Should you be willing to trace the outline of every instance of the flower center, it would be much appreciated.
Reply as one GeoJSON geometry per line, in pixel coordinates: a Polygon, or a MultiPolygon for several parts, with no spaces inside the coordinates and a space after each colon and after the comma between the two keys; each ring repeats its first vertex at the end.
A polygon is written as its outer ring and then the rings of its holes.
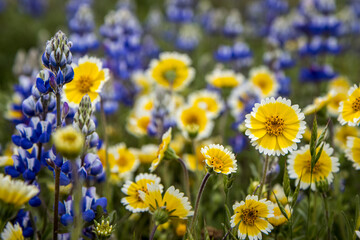
{"type": "MultiPolygon", "coordinates": [[[[321,164],[318,162],[320,161],[318,161],[313,168],[313,172],[312,170],[313,175],[320,171],[321,169],[321,164]]],[[[311,161],[312,160],[308,161],[306,165],[307,169],[307,171],[310,175],[311,173],[311,161]]]]}
{"type": "Polygon", "coordinates": [[[352,106],[353,110],[357,112],[358,111],[360,111],[360,97],[357,97],[353,103],[352,102],[352,106]]]}
{"type": "Polygon", "coordinates": [[[62,137],[63,142],[69,143],[71,144],[76,140],[77,136],[75,134],[69,133],[68,134],[64,134],[62,137]]]}
{"type": "Polygon", "coordinates": [[[211,161],[211,165],[215,168],[218,169],[222,169],[224,165],[223,161],[217,157],[212,157],[210,163],[211,161]]]}
{"type": "Polygon", "coordinates": [[[253,226],[254,224],[254,223],[258,217],[258,210],[257,210],[253,208],[247,208],[242,211],[241,219],[243,220],[246,225],[250,225],[253,226]]]}
{"type": "Polygon", "coordinates": [[[268,118],[267,119],[265,123],[266,133],[272,136],[278,136],[282,134],[283,133],[285,124],[284,125],[284,120],[278,116],[272,116],[268,118]]]}
{"type": "Polygon", "coordinates": [[[163,77],[171,83],[174,83],[175,80],[177,76],[176,77],[176,73],[175,69],[170,69],[168,70],[163,73],[163,77]]]}
{"type": "Polygon", "coordinates": [[[81,76],[78,82],[77,86],[79,91],[84,94],[90,92],[90,89],[93,85],[89,76],[81,76]]]}
{"type": "Polygon", "coordinates": [[[117,164],[118,162],[118,166],[124,167],[125,166],[128,164],[128,160],[127,157],[123,156],[120,156],[118,159],[117,164]]]}

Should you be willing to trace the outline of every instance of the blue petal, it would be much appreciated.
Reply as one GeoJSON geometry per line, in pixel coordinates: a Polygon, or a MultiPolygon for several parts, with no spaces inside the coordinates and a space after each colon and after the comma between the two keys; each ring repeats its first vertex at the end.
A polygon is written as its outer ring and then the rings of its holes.
{"type": "Polygon", "coordinates": [[[94,211],[89,209],[90,210],[88,210],[84,212],[83,212],[82,216],[85,221],[90,222],[95,218],[95,215],[94,211]]]}
{"type": "Polygon", "coordinates": [[[37,207],[41,205],[41,201],[39,197],[36,196],[34,197],[33,198],[29,200],[29,204],[33,207],[37,207]]]}
{"type": "Polygon", "coordinates": [[[67,226],[73,223],[73,218],[72,216],[68,214],[63,214],[65,215],[62,215],[60,220],[63,225],[66,226],[67,226]]]}

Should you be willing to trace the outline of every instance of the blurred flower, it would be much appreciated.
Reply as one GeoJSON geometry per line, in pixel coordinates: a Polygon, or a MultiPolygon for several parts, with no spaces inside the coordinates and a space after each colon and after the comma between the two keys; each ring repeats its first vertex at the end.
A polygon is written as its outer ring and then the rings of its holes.
{"type": "MultiPolygon", "coordinates": [[[[321,154],[319,159],[313,168],[311,177],[311,165],[312,157],[311,159],[310,149],[309,145],[305,145],[300,149],[291,153],[288,158],[287,162],[288,164],[287,166],[288,170],[290,179],[296,179],[296,185],[301,179],[300,188],[303,189],[307,189],[311,184],[311,188],[314,192],[317,186],[314,184],[322,179],[327,179],[329,185],[333,180],[334,176],[333,173],[338,172],[340,163],[338,157],[332,157],[334,150],[326,143],[321,154]]],[[[316,153],[319,151],[320,147],[316,148],[316,153]]]]}
{"type": "Polygon", "coordinates": [[[204,109],[210,114],[212,118],[215,118],[219,116],[221,112],[224,108],[224,103],[218,94],[214,92],[206,90],[200,90],[198,91],[192,92],[188,97],[188,101],[190,105],[196,106],[204,109]]]}
{"type": "Polygon", "coordinates": [[[215,68],[211,73],[205,76],[205,78],[208,84],[217,88],[233,88],[238,86],[244,82],[244,78],[242,74],[238,73],[236,73],[232,70],[227,70],[219,68],[215,68]]]}
{"type": "Polygon", "coordinates": [[[179,109],[177,113],[177,124],[179,128],[182,132],[185,137],[189,139],[195,139],[199,140],[207,137],[211,134],[213,127],[213,123],[211,118],[208,112],[202,108],[195,106],[184,106],[179,109]]]}
{"type": "Polygon", "coordinates": [[[131,79],[134,84],[138,87],[140,91],[140,95],[147,95],[151,93],[153,86],[154,83],[153,83],[152,79],[147,76],[145,72],[141,71],[136,71],[131,75],[131,79]]]}
{"type": "Polygon", "coordinates": [[[148,210],[148,206],[139,195],[140,195],[139,191],[146,192],[144,193],[148,194],[148,188],[147,190],[148,184],[149,184],[153,183],[159,186],[161,194],[163,187],[160,183],[161,179],[157,176],[153,174],[144,173],[146,174],[140,173],[142,174],[137,175],[134,182],[128,180],[123,186],[121,190],[122,190],[123,193],[127,195],[127,196],[121,199],[121,203],[124,205],[127,210],[132,212],[135,213],[140,212],[144,212],[148,210]]]}
{"type": "Polygon", "coordinates": [[[163,159],[165,158],[165,154],[170,144],[170,143],[172,136],[172,128],[169,128],[166,133],[163,134],[161,144],[160,144],[157,152],[156,157],[152,162],[149,170],[151,172],[155,171],[158,166],[163,159]]]}
{"type": "Polygon", "coordinates": [[[344,125],[344,126],[335,125],[334,136],[334,143],[338,148],[342,150],[346,149],[347,139],[349,137],[359,137],[360,135],[360,129],[356,127],[344,125]]]}
{"type": "Polygon", "coordinates": [[[102,64],[100,60],[94,57],[89,57],[85,56],[85,57],[79,59],[78,66],[74,67],[74,71],[75,75],[73,80],[69,83],[64,86],[64,97],[71,106],[75,107],[79,104],[81,100],[84,95],[88,94],[90,98],[92,103],[95,104],[99,99],[99,94],[105,82],[109,80],[109,70],[102,68],[102,64]]]}
{"type": "Polygon", "coordinates": [[[146,136],[148,132],[148,128],[151,121],[151,117],[149,114],[137,115],[135,113],[131,113],[127,121],[127,123],[126,127],[127,131],[137,137],[139,137],[146,136]]]}
{"type": "Polygon", "coordinates": [[[158,146],[154,144],[145,144],[147,145],[142,145],[141,148],[136,151],[137,157],[138,157],[141,164],[150,164],[157,156],[158,146]]]}
{"type": "Polygon", "coordinates": [[[113,180],[119,180],[128,179],[131,175],[137,168],[139,164],[139,161],[134,150],[126,147],[125,143],[120,143],[110,148],[109,151],[110,152],[115,156],[114,162],[113,163],[109,162],[110,163],[111,171],[113,180]]]}
{"type": "Polygon", "coordinates": [[[165,52],[160,54],[159,60],[153,59],[150,64],[150,68],[148,69],[148,73],[149,77],[155,81],[158,85],[166,89],[178,91],[183,89],[190,84],[194,77],[195,73],[194,69],[191,66],[190,68],[191,60],[187,55],[174,52],[165,52]]]}
{"type": "Polygon", "coordinates": [[[17,222],[14,226],[11,222],[8,222],[5,228],[1,234],[1,238],[4,240],[22,240],[24,239],[23,232],[19,224],[17,222]]]}
{"type": "Polygon", "coordinates": [[[328,89],[329,91],[334,90],[339,93],[347,93],[350,87],[350,82],[348,78],[340,75],[330,81],[328,85],[328,89]]]}
{"type": "Polygon", "coordinates": [[[310,115],[315,113],[319,111],[326,106],[332,97],[333,92],[329,92],[327,95],[315,98],[313,103],[305,107],[304,112],[305,115],[310,115]]]}
{"type": "MultiPolygon", "coordinates": [[[[275,202],[274,204],[274,216],[269,218],[268,219],[269,223],[273,225],[274,226],[279,226],[287,222],[288,221],[287,219],[282,213],[279,207],[275,202]]],[[[288,204],[284,208],[287,215],[290,220],[291,214],[291,212],[288,204]]]]}
{"type": "Polygon", "coordinates": [[[207,166],[217,173],[221,173],[227,175],[233,173],[237,171],[237,162],[234,154],[223,146],[218,144],[211,144],[208,146],[206,146],[201,149],[201,152],[205,159],[205,162],[207,166]]]}
{"type": "Polygon", "coordinates": [[[155,221],[157,225],[162,224],[173,218],[187,219],[188,217],[193,215],[193,211],[191,211],[191,206],[188,197],[184,197],[184,194],[178,190],[174,188],[174,186],[169,187],[163,197],[161,194],[161,189],[160,185],[155,183],[147,184],[147,193],[140,191],[140,196],[144,202],[149,208],[150,213],[152,213],[155,221]]]}
{"type": "Polygon", "coordinates": [[[22,230],[22,235],[26,238],[32,237],[34,234],[34,230],[31,222],[30,215],[30,211],[26,211],[23,209],[21,209],[17,214],[14,224],[19,224],[22,230]]]}
{"type": "Polygon", "coordinates": [[[269,200],[276,204],[277,203],[276,199],[277,197],[278,201],[283,205],[286,205],[288,202],[288,200],[286,196],[285,195],[283,187],[279,184],[275,184],[275,185],[272,190],[269,200]],[[276,195],[276,198],[275,197],[276,195]]]}
{"type": "Polygon", "coordinates": [[[94,228],[93,232],[94,232],[98,239],[106,239],[110,238],[112,234],[115,230],[116,224],[114,225],[110,225],[110,221],[107,219],[108,220],[104,220],[104,217],[102,217],[100,222],[96,222],[98,221],[94,220],[94,228]]]}
{"type": "Polygon", "coordinates": [[[261,104],[256,103],[251,113],[247,115],[245,121],[247,129],[245,133],[251,140],[252,145],[262,153],[266,155],[284,155],[297,149],[297,144],[301,139],[306,127],[305,126],[304,115],[300,110],[298,105],[292,105],[290,100],[280,97],[276,98],[270,98],[262,99],[261,104]]]}
{"type": "MultiPolygon", "coordinates": [[[[106,164],[106,152],[105,148],[101,147],[103,148],[100,148],[97,152],[97,154],[104,168],[109,167],[106,164]]],[[[114,165],[115,161],[115,153],[111,151],[108,151],[108,159],[110,166],[110,167],[114,165]]]]}
{"type": "Polygon", "coordinates": [[[234,214],[231,218],[231,228],[238,227],[238,237],[241,239],[245,239],[248,235],[249,239],[255,240],[262,239],[262,232],[266,234],[270,233],[273,227],[267,220],[267,218],[273,217],[273,207],[274,208],[273,204],[265,199],[258,200],[258,197],[253,195],[248,195],[245,201],[237,202],[233,205],[234,214]]]}
{"type": "Polygon", "coordinates": [[[66,126],[68,127],[61,128],[56,131],[52,136],[56,150],[59,153],[64,157],[70,159],[74,159],[78,156],[79,156],[83,149],[84,145],[84,137],[81,132],[80,132],[73,127],[71,126],[66,126]]]}
{"type": "Polygon", "coordinates": [[[356,170],[360,170],[360,138],[358,137],[349,137],[347,138],[346,151],[346,155],[349,160],[353,162],[353,165],[356,170]]]}
{"type": "Polygon", "coordinates": [[[345,100],[340,103],[338,120],[341,124],[342,125],[348,124],[350,126],[355,126],[359,124],[360,122],[360,88],[355,84],[348,92],[348,96],[346,100],[345,100]]]}
{"type": "Polygon", "coordinates": [[[347,98],[347,94],[343,92],[336,92],[335,94],[331,96],[327,105],[327,110],[330,116],[336,117],[339,115],[339,111],[340,104],[341,102],[346,100],[347,98]]]}
{"type": "Polygon", "coordinates": [[[277,80],[275,76],[268,68],[264,67],[262,67],[252,68],[249,74],[249,80],[253,87],[259,89],[261,94],[262,98],[274,96],[276,95],[279,87],[277,80]]]}
{"type": "Polygon", "coordinates": [[[179,223],[178,225],[177,223],[176,229],[175,231],[177,236],[179,237],[183,237],[186,234],[187,230],[187,225],[184,223],[179,223]]]}

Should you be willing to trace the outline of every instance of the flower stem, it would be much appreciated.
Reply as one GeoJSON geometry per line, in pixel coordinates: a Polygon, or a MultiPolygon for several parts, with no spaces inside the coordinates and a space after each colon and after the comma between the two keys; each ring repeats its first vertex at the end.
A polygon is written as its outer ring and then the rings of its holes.
{"type": "Polygon", "coordinates": [[[74,199],[73,203],[74,209],[74,227],[71,235],[71,239],[73,240],[77,240],[81,237],[82,225],[82,220],[80,204],[81,204],[82,192],[81,182],[78,176],[77,167],[75,163],[73,162],[72,166],[73,184],[73,193],[74,199]]]}
{"type": "Polygon", "coordinates": [[[53,240],[57,240],[58,228],[58,208],[59,200],[60,182],[60,168],[54,164],[55,178],[55,188],[54,207],[54,214],[53,218],[54,220],[53,225],[54,223],[53,232],[53,240]]]}
{"type": "Polygon", "coordinates": [[[184,180],[185,190],[189,200],[190,200],[191,203],[191,197],[189,181],[189,175],[188,170],[184,162],[181,158],[177,158],[178,162],[179,162],[183,169],[184,175],[184,180]]]}
{"type": "Polygon", "coordinates": [[[258,198],[259,196],[259,200],[261,198],[263,187],[265,183],[266,179],[267,169],[268,169],[269,157],[267,154],[265,157],[265,162],[264,166],[262,179],[260,184],[258,198]]]}
{"type": "Polygon", "coordinates": [[[328,203],[326,198],[326,194],[324,193],[322,193],[323,201],[324,201],[325,215],[326,219],[327,231],[327,239],[330,240],[331,238],[331,230],[329,224],[329,212],[328,203]]]}
{"type": "Polygon", "coordinates": [[[154,238],[154,236],[158,226],[155,224],[154,225],[154,226],[150,235],[150,236],[149,240],[153,240],[154,238]]]}
{"type": "Polygon", "coordinates": [[[190,226],[191,228],[189,229],[191,229],[195,226],[197,214],[201,197],[205,188],[206,184],[208,180],[211,175],[211,173],[207,172],[203,179],[199,189],[196,201],[195,206],[194,212],[193,219],[190,226]]]}
{"type": "MultiPolygon", "coordinates": [[[[109,181],[108,181],[110,178],[110,168],[109,164],[108,147],[108,138],[106,126],[107,124],[105,111],[104,106],[104,99],[102,98],[101,97],[100,102],[101,119],[103,131],[103,135],[105,148],[105,161],[106,167],[105,165],[106,175],[106,180],[107,178],[105,189],[106,187],[107,193],[111,193],[108,191],[110,188],[109,181]]],[[[110,200],[111,198],[109,194],[106,198],[110,200]]]]}

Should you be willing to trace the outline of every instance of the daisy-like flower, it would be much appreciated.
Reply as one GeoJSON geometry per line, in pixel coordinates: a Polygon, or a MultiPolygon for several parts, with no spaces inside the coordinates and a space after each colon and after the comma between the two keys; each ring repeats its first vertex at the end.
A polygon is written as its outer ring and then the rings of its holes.
{"type": "MultiPolygon", "coordinates": [[[[106,162],[106,152],[105,148],[102,148],[97,151],[97,154],[104,168],[106,168],[107,167],[106,162]]],[[[115,158],[114,151],[108,151],[108,161],[110,166],[114,166],[115,164],[115,158]]]]}
{"type": "Polygon", "coordinates": [[[354,126],[359,125],[360,121],[360,89],[356,84],[348,90],[348,98],[340,103],[338,121],[343,125],[347,124],[350,126],[354,126]]]}
{"type": "Polygon", "coordinates": [[[238,86],[244,82],[244,77],[242,74],[236,73],[232,70],[227,70],[219,68],[215,68],[210,74],[205,77],[207,82],[211,85],[217,88],[234,88],[238,86]]]}
{"type": "Polygon", "coordinates": [[[99,93],[100,93],[105,82],[109,80],[109,70],[102,67],[102,63],[99,58],[91,57],[86,56],[79,59],[78,66],[74,65],[74,79],[68,84],[64,85],[64,93],[63,95],[65,99],[69,104],[69,105],[74,107],[78,106],[81,100],[84,95],[88,94],[93,104],[96,104],[100,97],[99,93]]]}
{"type": "Polygon", "coordinates": [[[191,93],[189,96],[189,104],[195,106],[197,106],[204,109],[214,118],[218,117],[224,107],[224,104],[222,100],[218,94],[214,92],[206,90],[202,90],[191,93]]]}
{"type": "MultiPolygon", "coordinates": [[[[332,182],[334,177],[333,174],[339,171],[339,161],[337,157],[332,157],[333,149],[326,143],[323,148],[323,150],[318,161],[316,163],[313,169],[312,176],[311,175],[311,158],[310,149],[309,145],[305,145],[300,149],[290,154],[287,161],[288,163],[287,167],[288,169],[290,179],[296,179],[296,183],[297,185],[301,178],[300,189],[307,189],[311,184],[311,189],[314,190],[316,189],[316,182],[317,182],[326,178],[329,184],[332,182]]],[[[317,153],[319,151],[320,147],[319,146],[316,150],[317,153]]]]}
{"type": "Polygon", "coordinates": [[[277,198],[282,205],[286,205],[288,202],[286,197],[284,191],[283,187],[279,184],[276,184],[273,188],[269,199],[274,203],[278,203],[276,201],[276,199],[277,198]],[[275,199],[275,195],[276,197],[275,199]]]}
{"type": "Polygon", "coordinates": [[[291,101],[281,97],[276,98],[267,98],[261,101],[261,104],[256,103],[251,113],[246,115],[245,125],[247,129],[245,133],[251,140],[252,145],[262,153],[266,155],[283,155],[297,149],[297,144],[301,139],[306,127],[305,126],[304,115],[300,110],[298,105],[291,105],[291,101]]]}
{"type": "Polygon", "coordinates": [[[210,135],[213,128],[213,122],[208,112],[202,108],[195,106],[184,106],[178,110],[177,115],[177,123],[178,127],[182,130],[183,135],[187,138],[194,138],[198,140],[208,137],[210,135]]]}
{"type": "Polygon", "coordinates": [[[153,81],[149,78],[145,72],[140,71],[136,71],[131,75],[131,79],[135,84],[141,91],[140,92],[141,95],[146,95],[150,93],[153,87],[153,81]]]}
{"type": "Polygon", "coordinates": [[[20,223],[16,223],[14,226],[11,222],[8,222],[6,225],[6,226],[1,234],[1,239],[4,240],[23,240],[24,238],[22,229],[19,224],[20,223]]]}
{"type": "Polygon", "coordinates": [[[144,173],[146,174],[140,173],[142,174],[137,175],[134,182],[128,180],[124,185],[122,188],[122,192],[127,195],[126,197],[122,198],[121,203],[125,205],[127,210],[128,210],[134,213],[139,212],[144,212],[148,210],[148,207],[140,197],[139,191],[145,192],[146,193],[148,192],[147,188],[148,184],[154,183],[159,186],[160,190],[161,193],[163,188],[163,187],[160,183],[160,178],[153,174],[144,173]]]}
{"type": "Polygon", "coordinates": [[[336,92],[343,93],[347,93],[351,85],[350,86],[350,82],[348,78],[344,76],[339,76],[337,77],[331,81],[330,82],[328,86],[329,91],[335,90],[336,92]]]}
{"type": "Polygon", "coordinates": [[[340,104],[341,102],[346,100],[347,96],[348,95],[344,92],[334,92],[334,93],[330,98],[327,104],[327,110],[330,115],[336,117],[339,115],[338,108],[339,110],[340,104]]]}
{"type": "Polygon", "coordinates": [[[115,180],[120,180],[125,178],[129,178],[134,171],[136,170],[139,165],[139,161],[134,150],[132,149],[128,149],[124,143],[121,143],[114,146],[109,149],[109,153],[111,151],[115,158],[114,161],[113,166],[111,166],[111,162],[109,162],[111,168],[111,172],[112,174],[115,178],[115,180]]]}
{"type": "MultiPolygon", "coordinates": [[[[274,216],[269,218],[268,219],[269,223],[273,225],[274,226],[278,226],[283,224],[287,222],[288,221],[284,215],[282,213],[279,207],[276,203],[272,203],[274,204],[274,216]]],[[[288,204],[284,208],[286,213],[289,219],[291,216],[291,212],[288,204]]]]}
{"type": "Polygon", "coordinates": [[[58,129],[53,135],[53,141],[56,148],[56,151],[66,158],[73,159],[80,155],[80,154],[83,149],[85,140],[83,134],[70,125],[66,126],[66,127],[58,129]]]}
{"type": "Polygon", "coordinates": [[[138,114],[132,113],[131,113],[127,121],[127,123],[126,127],[127,131],[137,137],[141,137],[147,135],[147,129],[151,121],[151,116],[148,114],[136,115],[138,114]]]}
{"type": "Polygon", "coordinates": [[[191,60],[186,54],[182,54],[174,52],[164,52],[160,54],[159,59],[153,59],[150,63],[150,67],[147,72],[149,78],[153,80],[160,86],[166,89],[177,91],[181,90],[188,86],[193,79],[195,74],[194,70],[191,66],[191,60]]]}
{"type": "MultiPolygon", "coordinates": [[[[140,196],[144,202],[149,208],[150,213],[154,214],[154,218],[165,216],[167,218],[166,220],[170,218],[174,218],[187,219],[188,217],[193,215],[193,211],[191,211],[191,206],[188,197],[184,197],[184,194],[179,191],[179,190],[174,188],[174,186],[169,187],[163,197],[161,193],[161,188],[159,184],[155,183],[151,183],[147,185],[147,193],[143,191],[140,191],[140,196]]],[[[161,223],[165,223],[167,221],[160,221],[161,223]]]]}
{"type": "Polygon", "coordinates": [[[356,170],[360,170],[360,138],[356,137],[348,137],[347,142],[347,144],[346,155],[349,160],[353,162],[353,165],[356,170]]]}
{"type": "Polygon", "coordinates": [[[266,234],[270,233],[273,228],[273,226],[268,222],[267,218],[273,217],[273,210],[274,206],[272,202],[265,199],[258,200],[258,197],[253,195],[248,195],[245,200],[246,201],[236,202],[233,206],[234,214],[231,218],[231,227],[235,227],[238,226],[238,236],[240,239],[244,239],[248,236],[252,240],[258,240],[262,239],[262,233],[266,234]]]}
{"type": "Polygon", "coordinates": [[[164,135],[163,133],[161,145],[160,143],[156,156],[156,157],[152,162],[149,170],[152,172],[157,168],[160,163],[164,158],[165,157],[165,153],[169,147],[170,141],[171,141],[172,133],[171,135],[172,130],[170,127],[164,135]]]}
{"type": "Polygon", "coordinates": [[[154,109],[155,103],[154,104],[155,99],[155,95],[151,94],[150,95],[146,95],[140,96],[137,100],[135,104],[134,111],[136,114],[137,115],[144,115],[151,114],[151,111],[154,109]]]}
{"type": "Polygon", "coordinates": [[[258,67],[251,70],[249,74],[249,81],[252,85],[255,88],[260,90],[262,98],[274,96],[276,95],[279,88],[279,86],[276,78],[274,74],[266,67],[261,66],[263,67],[258,67]]]}
{"type": "Polygon", "coordinates": [[[157,157],[158,147],[157,145],[153,144],[146,144],[148,145],[143,145],[141,148],[136,151],[137,156],[141,164],[151,164],[153,160],[157,157]]]}
{"type": "Polygon", "coordinates": [[[315,113],[319,111],[325,107],[329,102],[332,96],[332,92],[324,96],[318,97],[314,99],[313,103],[309,105],[304,108],[304,114],[306,115],[310,115],[315,113]]]}
{"type": "Polygon", "coordinates": [[[212,168],[214,172],[219,173],[225,174],[227,175],[236,172],[237,168],[237,162],[234,154],[223,146],[218,144],[211,144],[211,145],[201,148],[201,154],[204,156],[206,165],[211,168],[212,168]]]}
{"type": "Polygon", "coordinates": [[[38,194],[39,190],[36,186],[32,185],[27,185],[24,181],[18,180],[12,180],[9,176],[5,176],[2,174],[0,174],[0,203],[3,202],[3,203],[12,205],[16,207],[17,208],[28,202],[30,199],[38,194]]]}
{"type": "Polygon", "coordinates": [[[360,135],[360,129],[356,127],[350,126],[344,125],[346,126],[341,126],[337,125],[335,128],[334,135],[334,144],[341,149],[345,149],[347,144],[347,141],[348,137],[359,137],[360,135]]]}

